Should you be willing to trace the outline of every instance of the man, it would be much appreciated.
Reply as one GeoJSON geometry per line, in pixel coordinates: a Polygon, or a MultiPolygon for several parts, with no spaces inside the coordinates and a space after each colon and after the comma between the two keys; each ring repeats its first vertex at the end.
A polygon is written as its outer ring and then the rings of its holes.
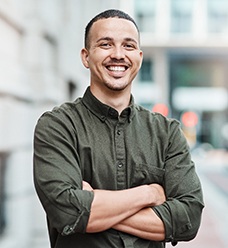
{"type": "Polygon", "coordinates": [[[159,114],[152,113],[135,104],[131,92],[132,82],[140,68],[143,56],[139,46],[139,31],[133,19],[124,12],[117,10],[107,10],[94,17],[86,27],[85,36],[85,46],[80,53],[84,66],[90,70],[90,84],[83,97],[71,103],[66,103],[42,115],[36,126],[34,140],[34,179],[37,192],[46,212],[51,246],[57,248],[71,248],[79,247],[83,248],[134,247],[144,248],[155,247],[165,247],[165,242],[171,242],[175,244],[179,241],[186,241],[194,238],[199,228],[203,204],[201,186],[190,155],[188,146],[177,121],[166,118],[159,114]]]}

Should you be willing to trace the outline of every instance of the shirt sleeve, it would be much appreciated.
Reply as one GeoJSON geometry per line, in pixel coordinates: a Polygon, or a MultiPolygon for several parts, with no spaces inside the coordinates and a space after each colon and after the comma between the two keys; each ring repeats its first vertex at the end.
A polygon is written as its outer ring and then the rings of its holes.
{"type": "Polygon", "coordinates": [[[200,225],[202,210],[204,206],[201,186],[200,181],[195,170],[194,162],[191,159],[189,148],[184,136],[176,121],[170,124],[170,132],[165,161],[165,172],[164,185],[167,201],[162,205],[154,207],[154,211],[160,216],[164,223],[166,232],[166,241],[175,245],[178,241],[187,241],[193,239],[196,235],[200,225]]]}
{"type": "Polygon", "coordinates": [[[77,143],[75,129],[69,116],[58,112],[58,115],[55,111],[45,113],[39,120],[36,126],[34,134],[34,182],[37,193],[47,215],[49,225],[63,235],[66,235],[77,232],[84,233],[89,219],[91,205],[93,198],[93,193],[88,191],[82,190],[82,174],[80,168],[80,160],[76,149],[77,143]]]}

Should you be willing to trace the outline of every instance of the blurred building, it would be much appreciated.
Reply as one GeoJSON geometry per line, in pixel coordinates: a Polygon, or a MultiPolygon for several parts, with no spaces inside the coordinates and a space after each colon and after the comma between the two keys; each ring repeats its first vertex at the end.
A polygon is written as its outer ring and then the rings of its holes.
{"type": "Polygon", "coordinates": [[[169,108],[170,116],[174,117],[180,120],[183,114],[187,111],[193,112],[199,117],[195,129],[197,137],[195,137],[198,143],[209,143],[216,148],[222,148],[227,141],[227,135],[224,135],[225,125],[228,121],[228,7],[228,0],[134,0],[131,2],[134,7],[134,14],[141,32],[142,48],[144,52],[144,60],[138,82],[135,86],[135,95],[138,102],[151,109],[159,103],[166,104],[169,108]]]}
{"type": "Polygon", "coordinates": [[[83,37],[85,25],[96,13],[108,8],[120,8],[127,12],[135,18],[141,31],[141,45],[144,52],[144,61],[140,72],[134,84],[133,91],[136,101],[149,109],[161,103],[168,107],[170,116],[180,119],[184,111],[191,111],[197,114],[199,122],[197,124],[197,139],[201,142],[208,142],[219,148],[224,144],[220,131],[228,118],[227,76],[228,66],[228,0],[92,0],[1,0],[0,5],[0,247],[7,248],[40,248],[48,247],[48,239],[44,213],[34,191],[32,173],[32,147],[34,126],[39,116],[45,111],[65,101],[72,100],[81,95],[89,84],[88,72],[82,65],[80,59],[80,50],[83,46],[83,37]]]}

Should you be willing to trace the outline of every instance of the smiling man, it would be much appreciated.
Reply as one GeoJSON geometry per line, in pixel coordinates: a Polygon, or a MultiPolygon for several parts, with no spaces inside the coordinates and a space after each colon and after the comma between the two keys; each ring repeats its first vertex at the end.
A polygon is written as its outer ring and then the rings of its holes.
{"type": "Polygon", "coordinates": [[[52,248],[119,248],[123,247],[152,248],[164,248],[167,241],[175,244],[179,241],[187,241],[194,238],[199,228],[203,204],[201,185],[189,152],[189,148],[177,121],[166,118],[160,114],[152,113],[134,103],[134,99],[131,93],[132,83],[140,68],[143,57],[140,47],[138,27],[132,18],[124,12],[117,10],[107,10],[94,17],[88,24],[85,31],[85,46],[81,52],[82,63],[90,70],[90,84],[83,97],[77,99],[71,103],[66,103],[43,114],[37,124],[34,137],[34,180],[36,189],[47,215],[48,229],[52,248]]]}
{"type": "Polygon", "coordinates": [[[104,103],[109,104],[120,112],[129,105],[131,93],[131,85],[141,65],[142,59],[142,52],[139,46],[139,35],[138,30],[134,23],[126,19],[120,18],[106,18],[104,19],[100,19],[93,23],[91,30],[87,30],[87,37],[85,43],[85,47],[81,53],[82,60],[85,67],[90,69],[91,76],[90,81],[90,89],[94,96],[96,97],[104,103]]]}

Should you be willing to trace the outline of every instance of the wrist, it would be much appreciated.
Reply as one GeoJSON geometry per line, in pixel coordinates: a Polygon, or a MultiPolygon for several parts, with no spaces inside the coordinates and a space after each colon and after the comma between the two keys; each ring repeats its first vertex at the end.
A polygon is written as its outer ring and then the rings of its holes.
{"type": "Polygon", "coordinates": [[[160,205],[166,201],[166,198],[164,190],[162,186],[158,184],[151,184],[149,185],[148,185],[150,189],[150,206],[156,206],[160,205]]]}

